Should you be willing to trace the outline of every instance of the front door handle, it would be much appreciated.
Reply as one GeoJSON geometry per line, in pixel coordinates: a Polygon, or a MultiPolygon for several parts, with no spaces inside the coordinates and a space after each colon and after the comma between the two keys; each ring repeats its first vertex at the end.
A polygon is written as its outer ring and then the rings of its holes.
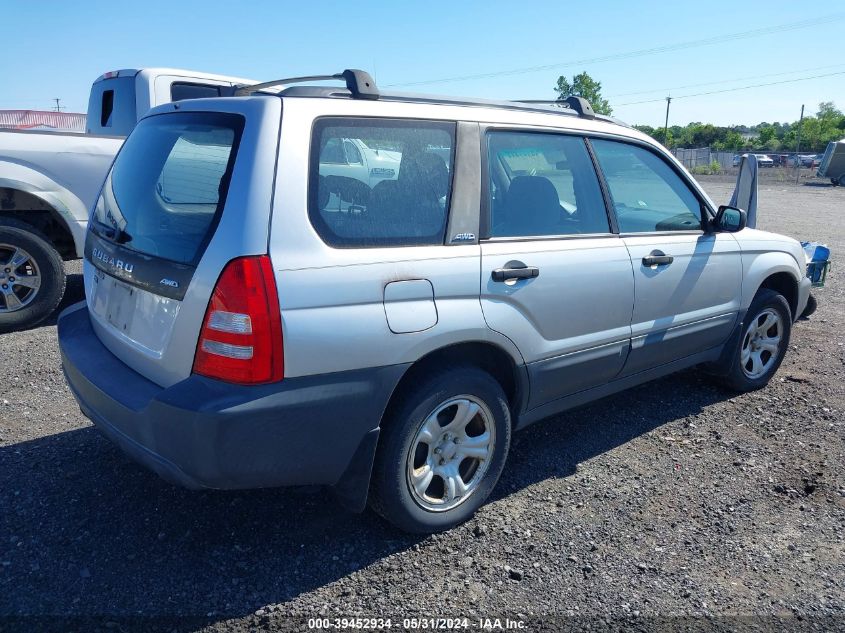
{"type": "Polygon", "coordinates": [[[523,263],[518,261],[510,261],[502,268],[492,270],[492,277],[493,281],[502,282],[512,279],[527,279],[534,278],[539,276],[539,269],[536,267],[527,266],[523,263]]]}
{"type": "Polygon", "coordinates": [[[648,267],[662,265],[667,265],[672,263],[674,258],[659,250],[654,250],[649,255],[642,258],[643,265],[648,267]]]}

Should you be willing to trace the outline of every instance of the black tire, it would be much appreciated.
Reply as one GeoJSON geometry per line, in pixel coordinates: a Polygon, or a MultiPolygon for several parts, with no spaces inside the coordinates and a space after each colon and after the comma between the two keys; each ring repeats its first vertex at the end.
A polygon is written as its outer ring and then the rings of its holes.
{"type": "Polygon", "coordinates": [[[808,298],[807,304],[804,310],[801,315],[801,318],[807,318],[815,312],[817,308],[817,300],[811,293],[808,298]]]}
{"type": "Polygon", "coordinates": [[[374,464],[369,497],[370,506],[384,518],[402,530],[413,533],[430,533],[446,530],[470,518],[489,496],[499,479],[506,460],[511,438],[511,418],[507,399],[501,385],[486,372],[471,366],[460,366],[446,369],[423,380],[401,395],[382,424],[382,431],[374,464]],[[469,396],[485,405],[495,432],[491,459],[469,495],[455,507],[439,511],[424,508],[414,497],[408,477],[408,461],[418,433],[428,417],[444,403],[461,395],[469,396]]]}
{"type": "Polygon", "coordinates": [[[845,174],[843,174],[839,177],[838,184],[841,186],[845,186],[845,174]]]}
{"type": "Polygon", "coordinates": [[[788,303],[784,297],[775,291],[763,288],[759,290],[751,304],[742,325],[742,329],[726,373],[721,377],[721,381],[729,388],[738,392],[746,392],[756,390],[766,386],[781,364],[789,345],[792,322],[792,314],[788,303]],[[765,362],[768,366],[762,374],[757,376],[750,376],[743,366],[742,357],[743,349],[750,340],[750,331],[755,323],[760,323],[761,316],[767,311],[774,311],[780,318],[782,330],[776,354],[771,354],[773,361],[769,364],[769,358],[765,362]]]}
{"type": "MultiPolygon", "coordinates": [[[[66,280],[62,258],[44,235],[28,224],[13,219],[1,218],[0,223],[0,244],[22,249],[29,254],[37,267],[41,282],[30,302],[21,308],[10,312],[5,310],[7,303],[5,298],[0,300],[0,333],[34,326],[48,317],[56,308],[64,295],[66,280]]],[[[3,266],[11,255],[5,247],[0,253],[0,287],[14,272],[6,272],[7,268],[3,266]]]]}

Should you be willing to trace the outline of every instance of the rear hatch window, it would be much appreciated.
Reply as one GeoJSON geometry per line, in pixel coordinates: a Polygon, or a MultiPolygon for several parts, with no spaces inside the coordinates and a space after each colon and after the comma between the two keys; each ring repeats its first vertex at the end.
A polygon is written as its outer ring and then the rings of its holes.
{"type": "Polygon", "coordinates": [[[199,261],[213,233],[223,207],[244,121],[240,115],[210,112],[191,112],[154,116],[141,121],[121,149],[93,213],[91,231],[101,239],[136,253],[192,267],[199,261]]]}

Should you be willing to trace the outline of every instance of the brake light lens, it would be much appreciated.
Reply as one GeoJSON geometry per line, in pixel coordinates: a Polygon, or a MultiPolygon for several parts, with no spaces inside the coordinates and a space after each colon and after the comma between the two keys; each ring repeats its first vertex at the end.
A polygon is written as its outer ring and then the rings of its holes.
{"type": "Polygon", "coordinates": [[[274,275],[269,256],[264,255],[234,259],[228,263],[218,280],[207,308],[195,355],[193,372],[208,377],[240,384],[259,384],[283,380],[284,373],[282,326],[274,275]]]}

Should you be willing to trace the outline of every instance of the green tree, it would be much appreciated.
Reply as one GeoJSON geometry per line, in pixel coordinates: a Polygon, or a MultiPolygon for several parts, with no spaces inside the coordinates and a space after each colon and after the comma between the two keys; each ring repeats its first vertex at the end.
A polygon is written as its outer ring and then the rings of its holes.
{"type": "Polygon", "coordinates": [[[712,148],[717,151],[737,151],[745,146],[745,141],[741,135],[734,130],[726,130],[723,138],[713,144],[712,148]]]}
{"type": "Polygon", "coordinates": [[[769,125],[763,125],[759,132],[759,140],[761,147],[768,148],[776,137],[776,130],[773,126],[769,125]]]}
{"type": "Polygon", "coordinates": [[[680,145],[675,140],[672,127],[668,130],[668,134],[664,138],[664,128],[656,128],[650,135],[656,140],[668,148],[680,145]]]}
{"type": "Polygon", "coordinates": [[[832,120],[838,123],[839,119],[843,118],[843,112],[836,108],[834,102],[823,102],[819,104],[819,109],[817,113],[817,118],[824,120],[832,120]]]}
{"type": "Polygon", "coordinates": [[[571,83],[565,76],[560,76],[557,81],[557,85],[554,90],[558,93],[558,100],[564,100],[570,96],[579,96],[588,100],[596,113],[607,115],[613,114],[608,101],[601,96],[601,83],[596,81],[585,72],[574,76],[571,83]]]}
{"type": "MultiPolygon", "coordinates": [[[[668,147],[702,148],[707,147],[717,151],[732,151],[737,152],[745,150],[778,152],[795,150],[799,123],[762,122],[753,126],[739,125],[728,127],[716,126],[699,122],[692,122],[684,126],[670,126],[668,139],[663,139],[663,127],[654,128],[644,125],[634,126],[639,130],[651,136],[668,147]]],[[[821,102],[816,116],[806,116],[801,126],[801,153],[823,152],[830,141],[841,140],[845,134],[845,114],[832,102],[821,102]]]]}
{"type": "Polygon", "coordinates": [[[641,132],[650,136],[654,137],[655,133],[655,128],[648,125],[642,124],[640,125],[634,125],[634,128],[641,132]]]}

